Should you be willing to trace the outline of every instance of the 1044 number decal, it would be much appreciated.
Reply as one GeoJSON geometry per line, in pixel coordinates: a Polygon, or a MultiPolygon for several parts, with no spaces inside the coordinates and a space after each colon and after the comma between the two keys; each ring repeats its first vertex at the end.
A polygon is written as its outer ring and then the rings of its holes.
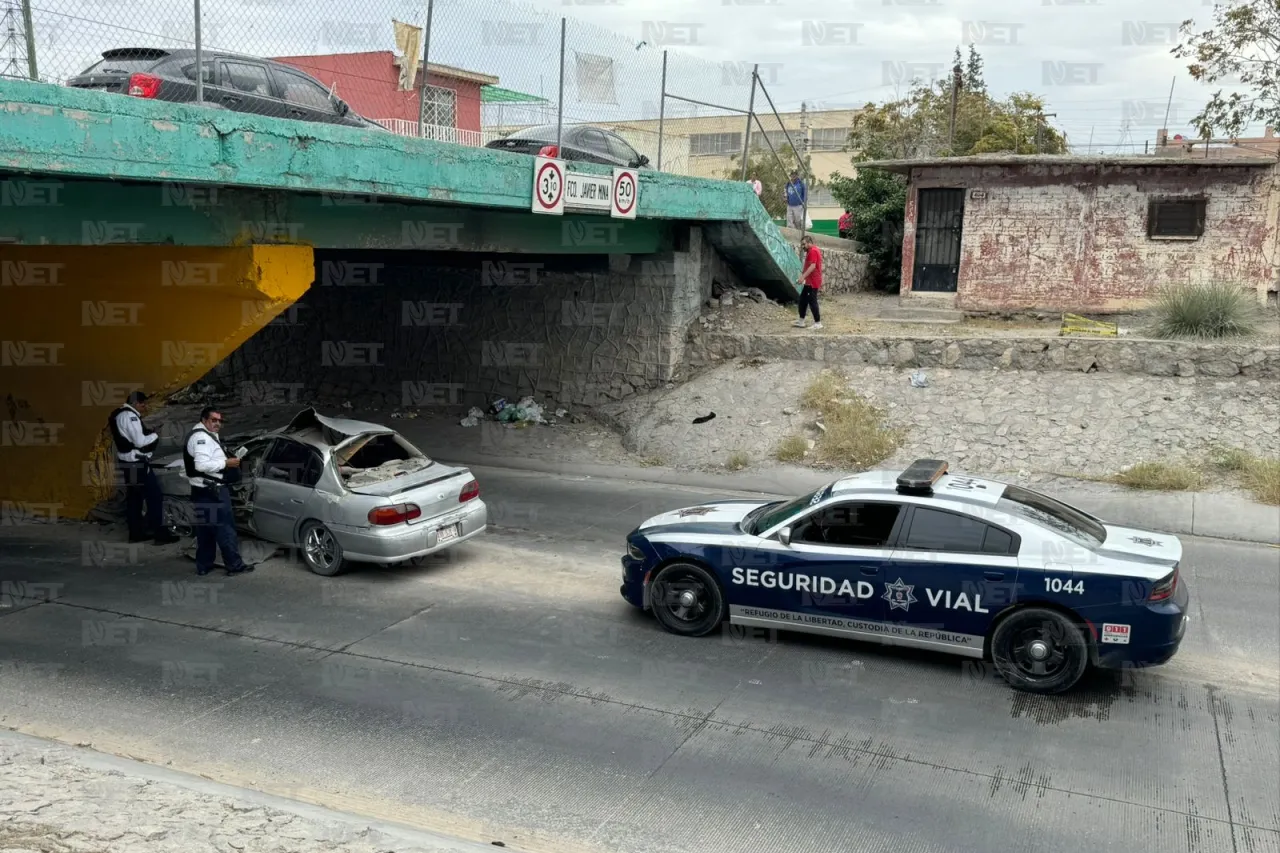
{"type": "Polygon", "coordinates": [[[1084,592],[1083,580],[1072,581],[1069,579],[1065,580],[1060,578],[1044,578],[1046,591],[1055,592],[1074,593],[1079,594],[1084,592]]]}

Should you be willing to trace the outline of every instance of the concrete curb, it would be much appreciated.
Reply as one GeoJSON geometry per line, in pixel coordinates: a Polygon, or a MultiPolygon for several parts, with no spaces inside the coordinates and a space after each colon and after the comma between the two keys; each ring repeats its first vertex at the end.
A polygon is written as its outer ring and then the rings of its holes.
{"type": "Polygon", "coordinates": [[[16,744],[20,748],[60,751],[70,755],[75,761],[92,769],[181,787],[196,793],[244,802],[285,812],[316,823],[346,825],[356,830],[371,829],[407,846],[433,853],[478,853],[495,850],[495,846],[460,839],[387,821],[368,818],[250,789],[217,782],[203,777],[56,741],[6,729],[0,727],[0,740],[16,744]]]}
{"type": "MultiPolygon", "coordinates": [[[[1104,493],[1082,489],[1046,489],[1055,497],[1117,525],[1150,529],[1177,535],[1190,535],[1280,546],[1280,507],[1265,506],[1233,494],[1176,492],[1104,493]]],[[[627,480],[693,488],[790,497],[819,487],[841,476],[836,473],[784,467],[767,473],[727,474],[676,471],[671,469],[546,462],[539,460],[500,457],[478,458],[467,460],[438,460],[448,464],[465,465],[473,469],[492,468],[613,480],[627,480]]]]}

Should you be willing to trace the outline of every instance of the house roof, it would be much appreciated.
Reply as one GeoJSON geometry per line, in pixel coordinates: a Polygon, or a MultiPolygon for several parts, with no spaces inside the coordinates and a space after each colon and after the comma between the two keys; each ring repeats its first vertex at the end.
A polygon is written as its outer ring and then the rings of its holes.
{"type": "Polygon", "coordinates": [[[1237,158],[1225,159],[1203,158],[1198,159],[1161,156],[1095,156],[985,154],[969,156],[867,161],[854,164],[856,168],[874,168],[908,175],[913,169],[940,167],[996,167],[1019,166],[1086,167],[1094,166],[1127,167],[1204,166],[1221,168],[1262,167],[1274,166],[1277,161],[1272,158],[1237,158]]]}

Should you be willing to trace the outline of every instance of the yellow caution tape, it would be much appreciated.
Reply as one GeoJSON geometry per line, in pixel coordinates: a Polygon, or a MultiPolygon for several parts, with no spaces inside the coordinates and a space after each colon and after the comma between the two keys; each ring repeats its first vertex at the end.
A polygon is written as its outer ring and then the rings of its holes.
{"type": "Polygon", "coordinates": [[[1064,314],[1060,335],[1064,336],[1072,334],[1077,334],[1101,336],[1118,336],[1118,324],[1092,320],[1074,314],[1064,314]]]}

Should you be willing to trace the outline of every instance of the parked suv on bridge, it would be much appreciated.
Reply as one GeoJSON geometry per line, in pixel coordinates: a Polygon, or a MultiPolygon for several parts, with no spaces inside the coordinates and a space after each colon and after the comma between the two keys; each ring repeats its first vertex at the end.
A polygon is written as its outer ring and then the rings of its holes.
{"type": "MultiPolygon", "coordinates": [[[[259,115],[383,130],[382,126],[357,114],[313,77],[291,66],[270,60],[215,51],[203,51],[204,104],[259,115]]],[[[107,91],[143,98],[182,103],[196,103],[195,50],[169,50],[154,48],[120,48],[102,52],[102,59],[65,83],[71,87],[107,91]]]]}

